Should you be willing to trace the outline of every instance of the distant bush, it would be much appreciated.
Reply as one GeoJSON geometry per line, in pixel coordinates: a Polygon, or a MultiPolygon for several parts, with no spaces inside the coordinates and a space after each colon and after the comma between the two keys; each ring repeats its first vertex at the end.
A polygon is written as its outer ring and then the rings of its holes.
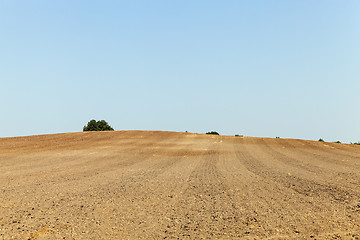
{"type": "Polygon", "coordinates": [[[243,137],[243,135],[235,134],[235,137],[243,137]]]}
{"type": "Polygon", "coordinates": [[[90,120],[87,125],[83,127],[83,131],[114,131],[114,129],[104,120],[97,121],[95,120],[90,120]]]}
{"type": "Polygon", "coordinates": [[[352,143],[349,143],[355,145],[360,145],[360,142],[356,142],[352,143]]]}
{"type": "Polygon", "coordinates": [[[206,134],[219,135],[221,135],[219,133],[215,131],[210,131],[212,132],[207,132],[206,134]]]}
{"type": "Polygon", "coordinates": [[[323,142],[325,141],[321,138],[317,141],[322,142],[323,142]]]}
{"type": "Polygon", "coordinates": [[[336,143],[340,143],[341,145],[341,142],[339,141],[334,142],[336,143]]]}
{"type": "Polygon", "coordinates": [[[276,137],[278,139],[281,137],[276,137]]]}

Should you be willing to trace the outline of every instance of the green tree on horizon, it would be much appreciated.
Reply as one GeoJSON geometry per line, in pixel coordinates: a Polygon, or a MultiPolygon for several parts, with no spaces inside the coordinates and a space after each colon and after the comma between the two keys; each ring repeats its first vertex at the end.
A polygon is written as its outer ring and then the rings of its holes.
{"type": "Polygon", "coordinates": [[[94,120],[90,120],[87,125],[83,127],[83,131],[114,131],[114,130],[105,120],[101,120],[97,121],[93,119],[94,120]]]}

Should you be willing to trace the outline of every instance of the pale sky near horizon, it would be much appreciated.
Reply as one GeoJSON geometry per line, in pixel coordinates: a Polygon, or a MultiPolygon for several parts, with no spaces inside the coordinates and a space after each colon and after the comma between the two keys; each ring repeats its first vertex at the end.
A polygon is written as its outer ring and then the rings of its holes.
{"type": "Polygon", "coordinates": [[[225,135],[242,134],[248,136],[280,137],[349,142],[360,141],[360,113],[357,107],[360,85],[360,1],[354,0],[307,0],[289,1],[285,0],[225,1],[186,0],[164,1],[75,1],[71,0],[39,1],[0,0],[0,100],[1,104],[0,137],[58,133],[82,131],[82,127],[91,119],[106,120],[117,130],[150,130],[185,131],[202,133],[213,130],[225,135]]]}

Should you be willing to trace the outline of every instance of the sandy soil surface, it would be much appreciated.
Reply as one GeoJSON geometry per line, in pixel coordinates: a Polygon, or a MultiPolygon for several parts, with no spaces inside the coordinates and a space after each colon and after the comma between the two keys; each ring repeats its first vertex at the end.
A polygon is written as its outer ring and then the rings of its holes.
{"type": "Polygon", "coordinates": [[[219,136],[184,133],[144,131],[121,131],[117,132],[88,132],[0,139],[0,239],[360,239],[360,146],[299,140],[219,136]]]}

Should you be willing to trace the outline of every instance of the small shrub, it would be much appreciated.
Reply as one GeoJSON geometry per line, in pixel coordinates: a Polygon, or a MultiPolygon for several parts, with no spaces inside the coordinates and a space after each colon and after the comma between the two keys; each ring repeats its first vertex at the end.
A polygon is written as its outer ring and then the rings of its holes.
{"type": "Polygon", "coordinates": [[[349,143],[355,145],[360,145],[360,142],[356,142],[352,143],[349,143]]]}
{"type": "Polygon", "coordinates": [[[219,133],[215,131],[210,131],[212,132],[207,132],[206,134],[219,135],[221,135],[219,133]]]}
{"type": "Polygon", "coordinates": [[[243,137],[243,135],[235,134],[235,137],[243,137]]]}
{"type": "Polygon", "coordinates": [[[104,120],[97,121],[95,120],[90,120],[87,125],[83,127],[83,131],[114,131],[114,129],[104,120]]]}
{"type": "Polygon", "coordinates": [[[276,137],[278,139],[281,137],[276,137]]]}
{"type": "Polygon", "coordinates": [[[339,141],[334,142],[336,143],[340,143],[341,145],[341,142],[339,141]]]}
{"type": "Polygon", "coordinates": [[[322,142],[323,142],[325,141],[321,138],[317,141],[322,142]]]}

